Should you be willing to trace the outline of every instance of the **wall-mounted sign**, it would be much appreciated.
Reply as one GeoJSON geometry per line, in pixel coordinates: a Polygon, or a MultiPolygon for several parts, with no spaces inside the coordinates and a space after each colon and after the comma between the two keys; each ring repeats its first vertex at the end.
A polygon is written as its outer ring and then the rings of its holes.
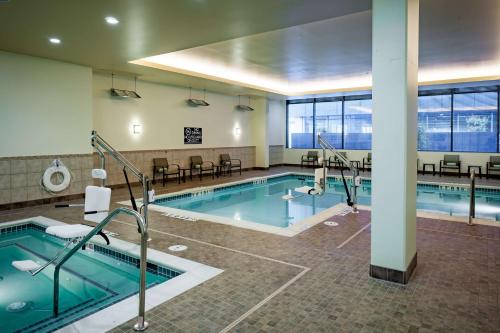
{"type": "Polygon", "coordinates": [[[184,144],[202,144],[202,128],[189,127],[185,127],[184,130],[184,144]]]}

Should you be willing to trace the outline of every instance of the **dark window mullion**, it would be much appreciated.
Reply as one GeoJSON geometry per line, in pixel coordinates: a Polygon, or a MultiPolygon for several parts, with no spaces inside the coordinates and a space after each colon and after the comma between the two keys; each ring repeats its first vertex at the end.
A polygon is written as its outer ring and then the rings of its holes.
{"type": "Polygon", "coordinates": [[[497,131],[496,135],[497,141],[497,152],[500,152],[500,84],[497,88],[497,131]]]}

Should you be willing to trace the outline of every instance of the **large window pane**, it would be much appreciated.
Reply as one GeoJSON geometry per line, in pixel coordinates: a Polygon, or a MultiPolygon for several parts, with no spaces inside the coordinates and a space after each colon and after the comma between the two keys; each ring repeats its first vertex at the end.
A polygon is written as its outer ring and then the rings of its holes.
{"type": "Polygon", "coordinates": [[[476,93],[458,94],[454,95],[453,126],[453,151],[476,152],[495,152],[497,141],[497,92],[487,92],[485,93],[476,93]]]}
{"type": "MultiPolygon", "coordinates": [[[[322,102],[316,103],[316,134],[320,134],[323,138],[336,148],[342,149],[342,101],[335,101],[333,102],[322,102]]],[[[316,148],[320,148],[319,144],[316,141],[316,148]]]]}
{"type": "Polygon", "coordinates": [[[420,96],[418,99],[418,150],[427,151],[449,151],[451,147],[451,95],[438,95],[434,96],[420,96]]]}
{"type": "Polygon", "coordinates": [[[344,149],[371,149],[372,131],[372,100],[370,99],[345,101],[344,109],[344,149]]]}
{"type": "Polygon", "coordinates": [[[313,144],[313,103],[304,103],[300,104],[288,104],[288,136],[287,140],[289,148],[312,148],[313,144]]]}

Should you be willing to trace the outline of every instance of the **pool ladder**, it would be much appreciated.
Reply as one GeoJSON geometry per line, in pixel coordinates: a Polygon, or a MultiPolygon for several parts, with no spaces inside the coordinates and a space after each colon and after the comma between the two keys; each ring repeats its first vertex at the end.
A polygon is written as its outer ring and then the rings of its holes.
{"type": "Polygon", "coordinates": [[[475,217],[475,173],[474,169],[472,169],[470,175],[470,189],[469,187],[470,195],[469,212],[468,221],[468,225],[474,225],[473,221],[475,217]]]}

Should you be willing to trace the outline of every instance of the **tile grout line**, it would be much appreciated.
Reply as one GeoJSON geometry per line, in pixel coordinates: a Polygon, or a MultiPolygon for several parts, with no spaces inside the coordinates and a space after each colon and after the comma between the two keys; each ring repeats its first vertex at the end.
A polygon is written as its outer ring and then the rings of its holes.
{"type": "MultiPolygon", "coordinates": [[[[283,261],[271,258],[226,247],[195,239],[188,237],[177,235],[162,231],[153,229],[148,229],[150,231],[171,236],[213,247],[249,256],[260,259],[282,264],[302,269],[303,270],[264,299],[255,305],[219,332],[220,333],[224,333],[228,332],[237,325],[264,305],[281,292],[294,283],[304,275],[311,270],[311,268],[304,266],[283,261]]],[[[122,224],[130,226],[136,226],[134,224],[114,219],[113,221],[122,224]]]]}
{"type": "MultiPolygon", "coordinates": [[[[154,229],[147,229],[151,231],[190,241],[209,246],[229,251],[249,256],[269,261],[299,268],[304,269],[310,269],[309,267],[287,262],[280,260],[271,258],[235,249],[230,248],[215,244],[195,239],[188,237],[178,235],[154,229]]],[[[135,224],[130,223],[114,219],[112,221],[131,226],[135,226],[135,224]]]]}
{"type": "Polygon", "coordinates": [[[444,233],[447,234],[460,236],[464,237],[468,237],[480,239],[495,241],[500,241],[500,239],[496,238],[492,238],[484,236],[474,235],[470,235],[462,233],[452,232],[448,231],[444,231],[436,229],[429,228],[423,227],[417,227],[417,230],[422,230],[432,232],[444,233]]]}
{"type": "Polygon", "coordinates": [[[305,274],[311,270],[310,268],[306,268],[293,278],[276,290],[254,306],[234,321],[220,331],[218,333],[224,333],[228,332],[233,328],[260,308],[273,298],[299,279],[305,274]]]}
{"type": "Polygon", "coordinates": [[[370,226],[371,222],[367,224],[351,236],[338,246],[337,245],[337,249],[341,249],[343,247],[353,239],[356,237],[366,229],[370,226]]]}

